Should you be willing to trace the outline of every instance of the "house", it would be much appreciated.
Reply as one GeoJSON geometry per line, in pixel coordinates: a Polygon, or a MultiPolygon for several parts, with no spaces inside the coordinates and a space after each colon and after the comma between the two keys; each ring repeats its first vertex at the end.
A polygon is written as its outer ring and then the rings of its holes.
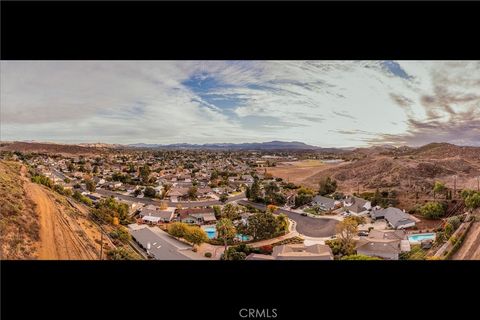
{"type": "Polygon", "coordinates": [[[412,227],[414,227],[417,221],[419,220],[406,213],[400,209],[393,207],[389,207],[385,209],[373,210],[369,213],[374,220],[381,219],[385,219],[392,228],[396,229],[402,229],[412,227]]]}
{"type": "Polygon", "coordinates": [[[275,246],[273,249],[272,255],[255,254],[251,254],[245,259],[250,260],[333,260],[333,254],[329,246],[321,244],[316,244],[308,246],[301,244],[288,244],[286,245],[275,246]]]}
{"type": "Polygon", "coordinates": [[[357,254],[362,255],[377,257],[389,260],[398,260],[401,251],[400,244],[400,240],[383,240],[377,239],[361,238],[356,244],[356,248],[357,254]]]}
{"type": "Polygon", "coordinates": [[[333,210],[339,202],[333,199],[321,196],[322,195],[318,195],[314,197],[311,203],[311,204],[315,206],[319,206],[321,209],[326,211],[333,210]]]}
{"type": "Polygon", "coordinates": [[[176,187],[174,187],[169,190],[167,195],[169,196],[172,202],[176,202],[181,199],[186,197],[188,194],[188,188],[176,187]]]}
{"type": "Polygon", "coordinates": [[[351,213],[355,215],[359,215],[367,213],[371,208],[371,202],[364,199],[352,196],[348,196],[343,202],[345,208],[351,213]]]}
{"type": "Polygon", "coordinates": [[[357,255],[358,254],[381,258],[389,260],[398,260],[400,252],[410,252],[410,244],[407,238],[407,233],[403,230],[371,230],[368,237],[363,237],[358,240],[356,244],[357,255]]]}
{"type": "Polygon", "coordinates": [[[185,223],[202,225],[200,224],[213,223],[217,220],[215,216],[213,208],[189,208],[185,209],[177,209],[178,218],[177,219],[185,223]]]}
{"type": "Polygon", "coordinates": [[[140,226],[136,224],[133,224],[128,226],[129,231],[133,238],[147,253],[151,258],[158,260],[189,260],[194,258],[194,254],[190,251],[191,246],[185,244],[170,237],[168,234],[157,227],[140,226]]]}
{"type": "Polygon", "coordinates": [[[118,188],[120,188],[122,186],[122,182],[116,181],[113,182],[109,184],[109,188],[113,189],[118,188]]]}
{"type": "Polygon", "coordinates": [[[141,211],[139,215],[142,221],[146,223],[152,223],[169,222],[173,219],[174,213],[174,208],[171,208],[171,210],[155,210],[145,209],[141,210],[141,211]]]}

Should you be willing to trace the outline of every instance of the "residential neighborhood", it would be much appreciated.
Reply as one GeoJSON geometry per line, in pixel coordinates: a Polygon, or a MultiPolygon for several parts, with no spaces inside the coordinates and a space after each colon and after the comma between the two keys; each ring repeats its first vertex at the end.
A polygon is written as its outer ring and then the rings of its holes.
{"type": "MultiPolygon", "coordinates": [[[[149,150],[115,149],[106,154],[69,156],[35,153],[16,153],[7,155],[11,160],[23,163],[28,169],[33,181],[51,188],[56,192],[66,197],[77,206],[90,210],[91,219],[108,231],[107,236],[121,253],[110,257],[130,259],[134,257],[159,260],[180,259],[219,260],[342,260],[366,258],[388,260],[433,258],[455,231],[471,219],[463,201],[476,194],[473,190],[455,190],[458,195],[451,205],[433,201],[407,209],[400,204],[397,192],[376,188],[376,192],[355,190],[350,193],[338,189],[338,181],[330,177],[320,177],[315,188],[310,185],[296,185],[283,175],[276,175],[277,169],[286,166],[312,165],[306,153],[245,151],[227,152],[203,150],[149,150]]],[[[332,161],[331,155],[324,166],[341,166],[344,160],[332,161]]],[[[445,187],[434,186],[444,192],[445,187]]]]}

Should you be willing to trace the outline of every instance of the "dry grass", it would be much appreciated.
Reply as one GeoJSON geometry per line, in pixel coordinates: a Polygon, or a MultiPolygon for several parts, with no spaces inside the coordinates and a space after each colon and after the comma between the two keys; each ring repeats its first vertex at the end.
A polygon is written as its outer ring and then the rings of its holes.
{"type": "Polygon", "coordinates": [[[20,174],[20,164],[8,161],[0,161],[0,250],[0,257],[5,260],[10,259],[35,259],[38,251],[39,233],[40,228],[37,215],[35,212],[35,204],[27,197],[23,186],[24,182],[20,174]]]}

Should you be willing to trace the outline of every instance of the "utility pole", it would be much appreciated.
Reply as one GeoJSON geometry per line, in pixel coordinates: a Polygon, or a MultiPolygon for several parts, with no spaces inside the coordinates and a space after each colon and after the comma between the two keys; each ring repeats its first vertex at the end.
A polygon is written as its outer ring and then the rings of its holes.
{"type": "Polygon", "coordinates": [[[456,181],[457,177],[455,174],[454,179],[454,191],[452,199],[455,199],[456,191],[456,181]]]}
{"type": "Polygon", "coordinates": [[[101,237],[101,241],[100,256],[99,260],[102,260],[103,252],[103,248],[104,234],[102,229],[100,225],[101,237]]]}

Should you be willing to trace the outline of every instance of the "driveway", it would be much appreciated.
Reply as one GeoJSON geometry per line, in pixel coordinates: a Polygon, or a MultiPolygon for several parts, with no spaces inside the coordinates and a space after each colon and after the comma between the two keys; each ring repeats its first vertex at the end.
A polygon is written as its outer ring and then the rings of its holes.
{"type": "MultiPolygon", "coordinates": [[[[301,234],[310,237],[321,238],[328,237],[332,236],[336,234],[335,228],[338,223],[337,219],[327,218],[314,218],[306,216],[303,216],[298,213],[291,211],[283,209],[278,209],[275,213],[282,213],[288,216],[292,220],[296,221],[296,231],[301,234]]],[[[249,205],[257,209],[262,210],[266,210],[266,205],[243,200],[239,200],[237,204],[245,205],[249,205]]]]}

